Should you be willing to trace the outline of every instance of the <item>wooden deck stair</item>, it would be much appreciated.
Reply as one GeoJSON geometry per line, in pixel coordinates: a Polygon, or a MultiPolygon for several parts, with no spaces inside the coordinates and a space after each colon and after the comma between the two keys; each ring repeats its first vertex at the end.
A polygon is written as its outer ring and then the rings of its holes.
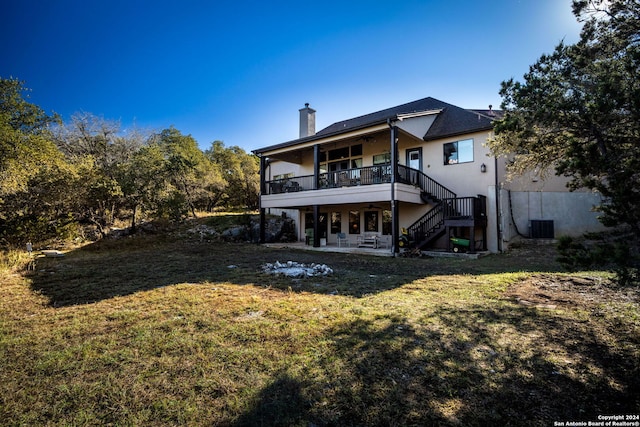
{"type": "Polygon", "coordinates": [[[399,167],[400,181],[414,185],[419,186],[421,190],[421,200],[425,203],[433,206],[424,215],[413,224],[407,228],[410,238],[415,244],[417,248],[421,249],[426,247],[446,233],[449,227],[469,227],[472,234],[475,227],[481,227],[486,234],[486,198],[482,196],[474,197],[458,197],[455,193],[443,186],[420,171],[404,167],[399,167]]]}

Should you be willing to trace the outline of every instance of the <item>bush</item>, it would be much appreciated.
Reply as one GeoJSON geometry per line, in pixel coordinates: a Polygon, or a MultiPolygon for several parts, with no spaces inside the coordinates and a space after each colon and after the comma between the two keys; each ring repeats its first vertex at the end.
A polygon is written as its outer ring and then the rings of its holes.
{"type": "Polygon", "coordinates": [[[559,253],[558,261],[569,271],[574,271],[596,267],[609,269],[616,274],[616,282],[621,286],[640,285],[640,259],[637,244],[633,239],[633,234],[623,230],[612,233],[588,234],[579,239],[568,236],[561,236],[558,240],[557,249],[559,253]]]}

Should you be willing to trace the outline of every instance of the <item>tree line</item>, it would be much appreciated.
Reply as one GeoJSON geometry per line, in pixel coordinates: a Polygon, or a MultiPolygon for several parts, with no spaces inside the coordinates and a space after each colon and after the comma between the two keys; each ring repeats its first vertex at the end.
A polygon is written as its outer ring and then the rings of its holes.
{"type": "Polygon", "coordinates": [[[199,211],[212,211],[216,209],[257,209],[259,199],[259,159],[237,146],[226,147],[222,141],[213,141],[210,147],[202,152],[194,138],[172,127],[156,132],[144,132],[138,129],[124,131],[119,123],[88,113],[76,113],[67,123],[27,100],[25,83],[17,79],[0,77],[0,242],[3,246],[43,240],[54,237],[72,237],[88,226],[100,236],[105,236],[115,224],[126,224],[134,230],[144,220],[164,219],[174,221],[195,215],[199,211]]]}

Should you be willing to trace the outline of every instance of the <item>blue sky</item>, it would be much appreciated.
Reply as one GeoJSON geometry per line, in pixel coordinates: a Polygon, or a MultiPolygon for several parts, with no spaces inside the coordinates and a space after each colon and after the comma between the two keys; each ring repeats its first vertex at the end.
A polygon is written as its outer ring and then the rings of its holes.
{"type": "Polygon", "coordinates": [[[429,96],[466,108],[500,107],[499,82],[513,77],[519,80],[541,54],[551,52],[559,42],[576,43],[580,27],[571,13],[571,0],[547,0],[355,1],[312,0],[304,1],[86,0],[4,0],[2,8],[0,76],[20,78],[31,91],[29,100],[50,112],[56,111],[67,121],[74,112],[83,111],[121,122],[124,129],[134,126],[157,131],[173,126],[196,139],[202,149],[209,148],[212,141],[223,140],[226,146],[238,145],[246,151],[298,138],[298,110],[308,102],[315,110],[318,130],[335,122],[429,96]]]}

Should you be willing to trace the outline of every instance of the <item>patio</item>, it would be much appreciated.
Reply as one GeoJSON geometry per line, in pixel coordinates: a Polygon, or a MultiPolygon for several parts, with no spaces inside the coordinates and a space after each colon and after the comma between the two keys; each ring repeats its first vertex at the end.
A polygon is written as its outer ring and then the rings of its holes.
{"type": "Polygon", "coordinates": [[[336,244],[329,244],[317,247],[305,244],[305,242],[291,242],[287,243],[265,243],[264,246],[275,248],[289,248],[312,251],[325,252],[350,253],[357,254],[363,254],[379,256],[391,256],[393,255],[389,247],[381,248],[358,247],[357,245],[345,246],[339,246],[336,244]]]}
{"type": "MultiPolygon", "coordinates": [[[[390,257],[394,255],[389,247],[373,249],[372,248],[352,246],[348,247],[340,247],[335,244],[328,244],[324,246],[314,247],[303,242],[290,242],[288,243],[265,243],[264,246],[272,248],[278,248],[297,249],[310,251],[342,253],[378,256],[386,256],[390,257]]],[[[433,250],[429,251],[422,251],[423,256],[429,257],[467,259],[477,259],[491,254],[487,251],[479,251],[475,253],[457,252],[448,252],[444,250],[433,250]]],[[[396,256],[402,256],[400,252],[396,256]]]]}

